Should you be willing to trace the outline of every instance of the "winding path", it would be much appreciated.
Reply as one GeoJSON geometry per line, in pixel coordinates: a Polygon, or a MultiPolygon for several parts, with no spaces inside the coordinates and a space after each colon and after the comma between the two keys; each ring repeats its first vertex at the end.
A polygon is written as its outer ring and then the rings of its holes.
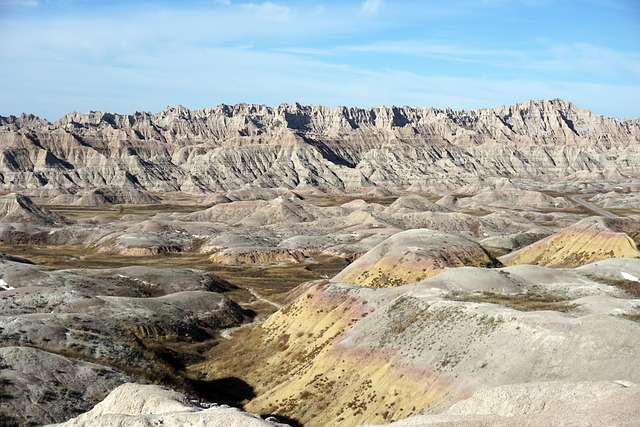
{"type": "MultiPolygon", "coordinates": [[[[265,321],[268,316],[262,316],[255,319],[253,322],[242,324],[238,326],[225,329],[220,332],[220,337],[227,340],[231,339],[233,334],[238,331],[247,328],[257,326],[265,321]]],[[[283,306],[277,303],[268,300],[262,297],[250,288],[246,287],[245,289],[255,298],[253,301],[240,305],[244,308],[255,304],[259,302],[263,302],[268,304],[274,307],[275,311],[279,310],[283,308],[283,306]]]]}
{"type": "Polygon", "coordinates": [[[588,194],[584,195],[573,195],[569,197],[574,201],[587,209],[607,218],[620,218],[620,216],[605,210],[589,202],[584,200],[584,197],[592,197],[594,194],[588,194]]]}

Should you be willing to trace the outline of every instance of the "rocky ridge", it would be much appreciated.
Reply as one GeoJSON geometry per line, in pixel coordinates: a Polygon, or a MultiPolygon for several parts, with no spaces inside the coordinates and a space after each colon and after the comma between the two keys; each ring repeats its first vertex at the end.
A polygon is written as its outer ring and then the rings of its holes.
{"type": "Polygon", "coordinates": [[[141,113],[122,115],[105,112],[70,113],[53,124],[27,115],[0,118],[0,187],[10,191],[19,188],[91,188],[108,186],[133,187],[150,191],[178,191],[202,193],[236,189],[245,186],[298,188],[315,187],[337,191],[379,187],[424,189],[464,185],[495,177],[508,176],[551,183],[560,178],[631,184],[630,177],[637,177],[640,154],[640,121],[605,118],[561,100],[555,99],[489,109],[465,111],[402,107],[359,108],[283,105],[273,108],[252,104],[225,105],[194,111],[181,107],[166,109],[157,114],[141,113]]]}
{"type": "MultiPolygon", "coordinates": [[[[476,111],[461,111],[388,107],[371,109],[241,105],[194,111],[172,107],[158,114],[73,113],[52,124],[32,116],[0,118],[0,190],[16,192],[0,198],[0,249],[13,255],[0,257],[0,380],[7,379],[2,398],[18,407],[37,401],[38,407],[24,416],[32,423],[59,422],[86,409],[123,381],[158,381],[207,401],[243,405],[252,412],[280,416],[293,424],[353,426],[358,423],[384,423],[421,413],[435,418],[407,422],[524,423],[527,416],[542,423],[575,406],[555,406],[548,395],[582,395],[597,408],[596,393],[634,398],[640,378],[634,369],[638,353],[638,294],[640,228],[638,218],[590,219],[566,192],[601,193],[590,200],[629,216],[637,206],[639,121],[601,118],[558,99],[476,111]],[[240,278],[244,290],[196,268],[221,272],[231,283],[240,278]],[[523,406],[523,396],[532,396],[531,405],[547,406],[553,414],[523,406]],[[93,387],[70,383],[75,374],[87,379],[93,387]]],[[[88,424],[209,422],[227,415],[188,404],[172,413],[139,414],[121,406],[108,413],[115,400],[72,422],[88,424]]],[[[584,414],[599,423],[635,415],[633,404],[584,414]]],[[[165,391],[133,389],[146,397],[130,404],[143,407],[165,391]]]]}
{"type": "Polygon", "coordinates": [[[52,225],[69,224],[68,220],[53,212],[34,203],[30,198],[18,193],[12,193],[4,196],[0,196],[0,222],[5,223],[23,223],[45,225],[52,225]]]}
{"type": "Polygon", "coordinates": [[[196,402],[190,401],[184,396],[179,393],[151,385],[129,384],[122,385],[109,394],[107,398],[90,411],[64,423],[55,425],[61,427],[78,427],[99,425],[105,427],[134,427],[144,425],[161,425],[167,427],[180,427],[188,425],[194,427],[288,427],[287,424],[280,423],[275,420],[263,420],[259,416],[251,414],[223,405],[210,405],[204,406],[196,402]]]}

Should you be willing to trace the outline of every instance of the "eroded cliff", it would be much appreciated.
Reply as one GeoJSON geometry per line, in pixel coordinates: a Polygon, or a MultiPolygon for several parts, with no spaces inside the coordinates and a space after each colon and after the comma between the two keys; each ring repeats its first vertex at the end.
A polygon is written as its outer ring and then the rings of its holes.
{"type": "Polygon", "coordinates": [[[457,111],[446,109],[398,107],[360,108],[283,105],[273,108],[260,105],[243,104],[192,111],[182,107],[168,108],[157,114],[141,113],[122,115],[105,112],[70,113],[53,124],[30,115],[0,117],[0,186],[6,190],[29,188],[92,188],[110,185],[136,187],[152,191],[179,191],[202,193],[236,189],[248,184],[263,187],[297,188],[311,186],[334,190],[356,190],[373,186],[424,189],[445,185],[458,186],[489,178],[505,176],[551,182],[566,178],[624,183],[640,172],[640,120],[620,120],[602,117],[558,99],[545,101],[534,101],[492,109],[457,111]]]}

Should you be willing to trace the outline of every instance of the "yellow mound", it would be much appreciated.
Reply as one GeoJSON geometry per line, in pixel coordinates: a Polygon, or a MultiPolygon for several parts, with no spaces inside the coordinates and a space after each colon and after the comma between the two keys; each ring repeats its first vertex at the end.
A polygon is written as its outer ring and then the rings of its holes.
{"type": "Polygon", "coordinates": [[[378,288],[398,286],[418,282],[429,278],[441,272],[447,267],[477,266],[482,267],[493,267],[501,265],[486,250],[476,243],[462,237],[426,229],[416,229],[402,232],[395,234],[372,249],[333,278],[333,282],[340,282],[378,288]]]}
{"type": "MultiPolygon", "coordinates": [[[[367,423],[383,423],[407,417],[420,408],[442,406],[445,401],[451,403],[450,377],[428,367],[405,363],[395,350],[364,351],[351,345],[350,340],[345,341],[345,331],[373,311],[367,304],[366,295],[354,297],[344,288],[324,284],[311,288],[291,305],[270,317],[262,326],[260,339],[256,344],[261,350],[259,372],[254,371],[250,374],[256,397],[244,406],[246,411],[292,418],[306,426],[327,426],[344,427],[367,423]]],[[[234,368],[241,362],[235,359],[234,368]]]]}
{"type": "Polygon", "coordinates": [[[615,221],[596,217],[589,217],[540,241],[500,258],[505,265],[528,264],[534,264],[551,267],[575,267],[611,258],[619,258],[626,257],[633,258],[640,257],[636,244],[630,236],[624,232],[618,231],[609,226],[609,222],[615,221]]]}

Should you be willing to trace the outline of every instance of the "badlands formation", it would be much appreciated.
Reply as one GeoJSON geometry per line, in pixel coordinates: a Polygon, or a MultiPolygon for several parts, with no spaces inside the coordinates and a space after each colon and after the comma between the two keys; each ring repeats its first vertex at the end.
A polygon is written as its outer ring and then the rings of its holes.
{"type": "Polygon", "coordinates": [[[155,114],[71,113],[53,124],[29,115],[0,119],[0,425],[128,426],[147,425],[329,426],[636,425],[640,411],[640,250],[640,121],[603,118],[559,99],[474,111],[382,107],[372,109],[241,105],[193,111],[178,106],[155,114]]]}

